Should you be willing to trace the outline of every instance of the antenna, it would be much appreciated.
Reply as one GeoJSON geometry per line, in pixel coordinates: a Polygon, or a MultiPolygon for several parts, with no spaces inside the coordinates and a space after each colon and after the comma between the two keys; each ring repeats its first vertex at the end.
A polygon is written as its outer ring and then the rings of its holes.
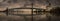
{"type": "MultiPolygon", "coordinates": [[[[49,0],[45,1],[48,2],[49,5],[46,7],[48,10],[48,7],[51,7],[51,2],[50,4],[49,0]]],[[[51,16],[49,14],[49,17],[47,13],[46,17],[47,15],[48,19],[48,21],[51,21],[51,16]]]]}

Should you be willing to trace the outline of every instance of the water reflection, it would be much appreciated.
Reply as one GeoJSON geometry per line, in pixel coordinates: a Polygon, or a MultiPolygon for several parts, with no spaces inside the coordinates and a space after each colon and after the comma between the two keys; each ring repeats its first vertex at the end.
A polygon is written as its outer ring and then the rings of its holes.
{"type": "MultiPolygon", "coordinates": [[[[60,16],[54,15],[59,13],[53,13],[43,12],[39,12],[39,15],[34,15],[33,17],[33,21],[60,21],[59,18],[60,20],[60,16]]],[[[0,12],[0,21],[32,21],[32,16],[22,16],[10,15],[6,16],[6,13],[0,12]]]]}

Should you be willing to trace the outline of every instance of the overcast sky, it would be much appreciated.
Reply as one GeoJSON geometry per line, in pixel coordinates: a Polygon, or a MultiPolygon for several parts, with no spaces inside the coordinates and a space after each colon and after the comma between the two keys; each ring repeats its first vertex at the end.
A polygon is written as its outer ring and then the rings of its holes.
{"type": "Polygon", "coordinates": [[[0,0],[0,7],[6,7],[11,8],[15,8],[24,7],[22,6],[27,5],[27,7],[31,7],[32,6],[31,3],[33,2],[34,5],[32,5],[36,8],[41,8],[46,9],[46,5],[47,7],[49,4],[50,3],[51,3],[51,6],[60,6],[60,0],[48,0],[49,1],[49,3],[47,1],[47,0],[4,0],[0,0]]]}
{"type": "MultiPolygon", "coordinates": [[[[32,0],[32,1],[30,0],[18,0],[17,2],[17,0],[9,0],[6,2],[5,0],[6,3],[3,2],[3,1],[4,0],[0,0],[0,2],[2,2],[1,4],[6,6],[7,5],[8,5],[7,3],[11,4],[10,3],[10,1],[12,2],[11,3],[17,3],[28,4],[32,2],[33,1],[35,5],[35,3],[39,4],[48,5],[48,1],[47,3],[46,0],[32,0]],[[4,3],[4,4],[3,4],[3,3],[4,3]]],[[[56,6],[60,6],[60,1],[58,0],[48,0],[52,5],[56,6]]]]}

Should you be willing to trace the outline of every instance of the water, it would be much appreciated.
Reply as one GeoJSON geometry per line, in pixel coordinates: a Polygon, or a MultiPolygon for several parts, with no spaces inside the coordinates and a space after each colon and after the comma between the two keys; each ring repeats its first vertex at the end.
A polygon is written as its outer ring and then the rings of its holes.
{"type": "MultiPolygon", "coordinates": [[[[60,20],[60,16],[55,15],[51,15],[56,13],[52,13],[44,12],[40,12],[40,14],[38,15],[34,15],[33,17],[33,21],[60,21],[59,18],[60,20]]],[[[7,16],[5,13],[1,12],[0,13],[0,21],[32,21],[32,16],[22,16],[10,15],[7,16]]]]}

